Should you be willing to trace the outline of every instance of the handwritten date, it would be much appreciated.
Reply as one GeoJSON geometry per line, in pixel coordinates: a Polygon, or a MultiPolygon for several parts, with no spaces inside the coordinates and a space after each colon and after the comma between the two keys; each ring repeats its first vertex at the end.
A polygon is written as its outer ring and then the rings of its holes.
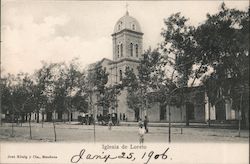
{"type": "MultiPolygon", "coordinates": [[[[79,153],[80,154],[73,155],[71,158],[71,163],[77,163],[82,160],[103,160],[105,163],[109,161],[110,160],[115,160],[120,159],[129,160],[133,162],[134,161],[138,158],[134,152],[130,152],[124,153],[126,152],[121,152],[121,154],[115,155],[108,154],[103,152],[100,154],[91,154],[86,152],[86,149],[83,148],[79,153]]],[[[150,161],[160,159],[164,160],[168,159],[168,157],[167,153],[169,150],[169,148],[166,148],[164,152],[159,154],[153,151],[145,152],[143,154],[139,155],[139,158],[146,162],[143,164],[148,164],[150,161]]]]}

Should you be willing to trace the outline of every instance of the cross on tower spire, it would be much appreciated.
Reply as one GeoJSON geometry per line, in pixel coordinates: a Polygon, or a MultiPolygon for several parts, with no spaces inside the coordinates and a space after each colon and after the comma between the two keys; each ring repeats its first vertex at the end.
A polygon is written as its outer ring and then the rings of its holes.
{"type": "Polygon", "coordinates": [[[126,15],[129,15],[128,8],[129,4],[128,6],[128,3],[126,3],[126,15]]]}

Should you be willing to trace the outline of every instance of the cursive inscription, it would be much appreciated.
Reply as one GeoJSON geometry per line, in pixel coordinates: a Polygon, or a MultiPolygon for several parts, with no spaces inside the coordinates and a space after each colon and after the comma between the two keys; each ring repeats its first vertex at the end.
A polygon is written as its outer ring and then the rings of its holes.
{"type": "Polygon", "coordinates": [[[134,153],[130,153],[126,154],[125,152],[122,152],[121,155],[116,156],[112,156],[109,154],[104,154],[104,153],[103,151],[101,155],[98,155],[86,154],[85,158],[84,156],[84,155],[86,151],[85,149],[82,149],[78,155],[76,155],[72,156],[71,161],[73,163],[78,163],[81,159],[85,159],[84,158],[88,160],[99,159],[103,159],[105,163],[106,162],[110,159],[128,159],[132,161],[136,160],[135,159],[133,156],[134,153]]]}
{"type": "Polygon", "coordinates": [[[105,163],[109,161],[110,160],[122,159],[126,160],[135,161],[137,158],[144,161],[144,164],[148,164],[149,162],[153,160],[157,160],[161,159],[164,160],[168,159],[167,151],[168,153],[169,149],[167,147],[163,153],[157,153],[153,151],[147,151],[141,154],[136,153],[132,152],[121,152],[121,153],[117,155],[105,153],[103,152],[99,154],[95,154],[87,153],[86,149],[84,148],[82,149],[81,149],[79,153],[71,157],[71,163],[77,163],[82,160],[103,160],[105,163]]]}

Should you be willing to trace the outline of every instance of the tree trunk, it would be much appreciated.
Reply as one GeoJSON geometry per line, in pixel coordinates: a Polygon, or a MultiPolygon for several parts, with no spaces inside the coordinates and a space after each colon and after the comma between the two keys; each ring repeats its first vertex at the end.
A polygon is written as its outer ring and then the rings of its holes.
{"type": "Polygon", "coordinates": [[[42,129],[43,127],[44,117],[44,113],[42,113],[42,129]]]}
{"type": "Polygon", "coordinates": [[[238,120],[238,135],[240,138],[241,132],[241,111],[239,109],[238,120]]]}
{"type": "Polygon", "coordinates": [[[71,112],[70,110],[68,114],[69,124],[71,124],[71,112]]]}
{"type": "Polygon", "coordinates": [[[171,105],[168,106],[169,110],[169,143],[171,143],[171,113],[170,108],[171,110],[170,106],[171,105]]]}
{"type": "Polygon", "coordinates": [[[242,123],[242,127],[243,129],[247,127],[246,120],[247,122],[246,117],[245,113],[246,115],[245,110],[243,106],[243,97],[242,95],[241,102],[241,115],[242,123]]]}
{"type": "MultiPolygon", "coordinates": [[[[92,105],[92,90],[90,93],[90,104],[91,110],[93,113],[93,117],[94,117],[95,117],[95,113],[92,105]]],[[[94,144],[96,140],[96,136],[95,125],[95,120],[94,120],[93,124],[94,128],[93,126],[94,140],[94,144]]],[[[91,117],[91,116],[87,118],[89,118],[88,121],[91,117]]],[[[95,118],[92,118],[94,119],[95,119],[95,118]]],[[[112,116],[111,115],[111,117],[112,117],[112,116]]]]}
{"type": "Polygon", "coordinates": [[[22,116],[24,114],[20,113],[20,125],[22,128],[22,119],[23,121],[22,116]]]}
{"type": "Polygon", "coordinates": [[[21,127],[22,125],[22,124],[25,120],[25,114],[23,112],[21,115],[21,127]]]}
{"type": "Polygon", "coordinates": [[[62,118],[64,124],[66,122],[65,111],[62,112],[62,118]]]}
{"type": "Polygon", "coordinates": [[[18,114],[16,123],[17,127],[19,125],[19,121],[20,113],[19,111],[18,114]]]}
{"type": "Polygon", "coordinates": [[[96,135],[95,122],[95,118],[93,118],[94,131],[94,144],[96,141],[96,135]]]}
{"type": "Polygon", "coordinates": [[[30,139],[32,139],[32,135],[31,126],[31,112],[29,115],[29,129],[30,135],[30,139]]]}
{"type": "Polygon", "coordinates": [[[55,120],[55,110],[54,113],[54,117],[52,117],[53,124],[54,134],[54,140],[56,143],[57,139],[56,131],[55,120]]]}
{"type": "Polygon", "coordinates": [[[208,127],[212,126],[210,124],[210,118],[211,120],[210,116],[210,112],[211,106],[209,101],[208,104],[208,127]]]}
{"type": "Polygon", "coordinates": [[[245,128],[248,129],[249,129],[249,107],[248,105],[245,109],[244,107],[244,111],[245,123],[245,128]]]}
{"type": "Polygon", "coordinates": [[[183,134],[182,122],[183,122],[182,116],[183,114],[182,115],[183,106],[181,104],[180,108],[181,112],[181,134],[183,134]]]}
{"type": "Polygon", "coordinates": [[[12,124],[11,137],[14,137],[14,113],[12,113],[12,124]]]}
{"type": "Polygon", "coordinates": [[[185,103],[186,113],[186,126],[189,126],[189,112],[186,104],[185,103]]]}
{"type": "Polygon", "coordinates": [[[183,130],[182,126],[183,122],[183,116],[184,102],[184,91],[182,86],[181,93],[181,107],[180,105],[181,113],[181,134],[183,134],[183,130]]]}
{"type": "Polygon", "coordinates": [[[242,116],[241,118],[242,114],[242,108],[241,110],[242,106],[242,94],[241,92],[240,101],[239,114],[238,113],[239,119],[239,123],[238,127],[239,125],[238,130],[238,135],[240,138],[241,134],[241,120],[242,116]]]}
{"type": "Polygon", "coordinates": [[[37,123],[39,123],[39,109],[37,112],[37,123]]]}

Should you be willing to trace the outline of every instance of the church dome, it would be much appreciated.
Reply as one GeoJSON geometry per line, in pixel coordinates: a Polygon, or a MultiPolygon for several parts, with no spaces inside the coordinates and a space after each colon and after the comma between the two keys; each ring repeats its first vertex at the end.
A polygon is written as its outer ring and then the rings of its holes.
{"type": "Polygon", "coordinates": [[[141,34],[141,28],[139,22],[134,18],[130,16],[129,17],[129,13],[127,11],[126,14],[118,20],[116,24],[115,25],[114,29],[114,33],[116,33],[125,29],[128,29],[136,32],[140,32],[141,34]]]}

